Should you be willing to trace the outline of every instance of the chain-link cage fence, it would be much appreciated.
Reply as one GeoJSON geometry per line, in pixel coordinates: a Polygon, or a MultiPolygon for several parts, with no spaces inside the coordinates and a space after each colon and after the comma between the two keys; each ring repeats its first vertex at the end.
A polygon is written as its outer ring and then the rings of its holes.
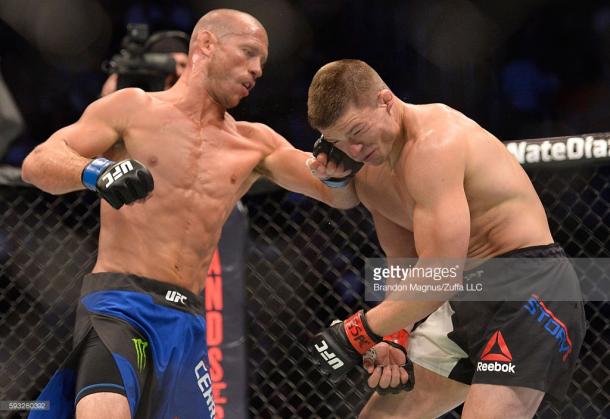
{"type": "MultiPolygon", "coordinates": [[[[383,256],[368,212],[362,206],[346,211],[338,211],[296,194],[280,191],[271,194],[246,197],[249,210],[252,244],[248,260],[248,320],[250,412],[253,417],[355,417],[370,396],[364,371],[354,371],[342,382],[335,385],[319,374],[307,358],[305,347],[308,337],[330,324],[333,319],[346,317],[357,309],[369,307],[363,299],[363,276],[365,258],[383,256]]],[[[579,167],[560,169],[536,169],[530,174],[548,212],[555,239],[564,246],[570,257],[608,257],[610,240],[610,192],[608,167],[579,167]]],[[[555,406],[545,402],[538,411],[541,418],[609,417],[610,409],[609,379],[610,373],[610,339],[609,328],[610,304],[590,302],[585,306],[589,327],[580,357],[580,364],[573,378],[565,406],[555,406]]]]}
{"type": "MultiPolygon", "coordinates": [[[[307,418],[312,417],[354,417],[369,397],[363,371],[354,371],[342,382],[335,384],[320,376],[307,357],[304,345],[308,338],[335,318],[343,318],[357,309],[368,307],[364,301],[362,275],[365,258],[380,256],[381,252],[367,211],[361,207],[347,211],[338,211],[299,195],[277,190],[244,198],[250,217],[250,244],[247,259],[247,295],[249,412],[251,417],[307,418]]],[[[0,400],[33,400],[70,350],[74,310],[82,276],[92,268],[95,258],[98,223],[98,206],[93,194],[77,193],[54,197],[31,188],[6,184],[0,187],[0,366],[0,400]]],[[[609,167],[579,167],[562,169],[540,169],[530,173],[548,211],[554,236],[571,257],[608,257],[610,230],[609,167]]],[[[541,405],[539,417],[608,417],[610,410],[608,378],[610,374],[609,306],[608,302],[589,302],[586,307],[589,326],[579,363],[564,406],[541,405]]]]}

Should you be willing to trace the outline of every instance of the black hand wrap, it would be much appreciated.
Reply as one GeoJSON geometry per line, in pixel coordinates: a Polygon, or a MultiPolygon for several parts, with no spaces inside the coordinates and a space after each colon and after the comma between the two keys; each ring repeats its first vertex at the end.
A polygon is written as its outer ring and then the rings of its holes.
{"type": "Polygon", "coordinates": [[[308,348],[312,360],[318,367],[323,374],[328,375],[332,382],[337,381],[355,366],[361,365],[362,355],[382,338],[373,333],[368,326],[364,312],[361,310],[347,319],[343,322],[337,321],[332,323],[331,327],[319,333],[313,337],[308,348]]]}
{"type": "Polygon", "coordinates": [[[345,177],[341,178],[331,178],[321,181],[330,187],[342,187],[346,186],[359,170],[362,168],[363,164],[352,159],[346,154],[337,148],[333,146],[333,144],[324,139],[324,135],[321,135],[314,144],[313,151],[313,156],[316,157],[321,153],[327,154],[327,162],[334,162],[338,167],[342,165],[345,170],[351,170],[351,173],[345,177]]]}
{"type": "Polygon", "coordinates": [[[378,384],[374,389],[377,393],[381,395],[392,394],[398,394],[402,391],[406,392],[410,391],[414,388],[415,382],[415,378],[413,364],[407,356],[407,352],[403,346],[392,341],[384,340],[383,342],[388,344],[397,349],[401,350],[405,355],[406,363],[400,367],[405,369],[408,375],[408,379],[406,383],[401,383],[395,387],[380,388],[378,384]]]}
{"type": "Polygon", "coordinates": [[[83,182],[87,188],[94,190],[114,208],[119,209],[125,204],[129,204],[146,197],[154,188],[154,181],[152,176],[148,169],[139,162],[132,159],[124,160],[116,163],[103,159],[96,159],[83,170],[82,176],[83,182]],[[92,183],[92,177],[96,180],[92,183]]]}

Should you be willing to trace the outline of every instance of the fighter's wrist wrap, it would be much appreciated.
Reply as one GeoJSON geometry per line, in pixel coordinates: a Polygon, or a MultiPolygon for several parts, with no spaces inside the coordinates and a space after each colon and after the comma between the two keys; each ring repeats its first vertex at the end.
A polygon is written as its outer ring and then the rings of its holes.
{"type": "Polygon", "coordinates": [[[312,339],[308,348],[312,360],[319,368],[322,373],[328,375],[332,381],[337,381],[350,370],[355,367],[361,365],[362,359],[362,354],[374,345],[382,340],[382,337],[371,331],[363,311],[359,311],[344,321],[336,321],[328,328],[315,335],[312,339]]]}
{"type": "Polygon", "coordinates": [[[103,173],[108,166],[112,165],[114,162],[105,158],[100,157],[93,160],[83,169],[81,177],[81,181],[86,188],[93,191],[97,191],[97,181],[101,173],[103,173]]]}
{"type": "Polygon", "coordinates": [[[339,178],[331,178],[320,180],[329,187],[338,188],[347,186],[358,171],[362,168],[363,164],[352,159],[346,154],[334,146],[321,135],[315,143],[314,145],[313,152],[314,157],[317,157],[321,152],[327,155],[327,162],[333,162],[338,166],[342,165],[344,169],[351,170],[351,173],[345,177],[339,178]]]}
{"type": "Polygon", "coordinates": [[[369,326],[364,311],[360,310],[348,318],[343,322],[344,331],[352,347],[361,355],[365,354],[371,347],[383,340],[383,338],[372,331],[369,326]]]}
{"type": "Polygon", "coordinates": [[[406,330],[402,329],[401,330],[383,337],[383,341],[387,341],[395,343],[403,347],[403,348],[407,348],[408,346],[409,338],[409,334],[406,330]]]}

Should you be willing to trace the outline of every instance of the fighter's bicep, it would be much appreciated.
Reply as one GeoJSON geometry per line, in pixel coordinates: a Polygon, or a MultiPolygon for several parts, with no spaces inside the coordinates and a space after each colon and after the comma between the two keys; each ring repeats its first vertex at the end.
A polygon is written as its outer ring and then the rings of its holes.
{"type": "Polygon", "coordinates": [[[77,122],[59,130],[52,136],[50,140],[62,141],[79,154],[85,157],[92,157],[102,154],[109,149],[121,138],[125,136],[125,132],[133,115],[146,106],[150,99],[141,89],[123,89],[112,94],[102,98],[90,104],[77,122]]]}
{"type": "Polygon", "coordinates": [[[375,225],[376,232],[381,246],[387,258],[413,258],[417,257],[417,252],[415,246],[414,238],[412,232],[391,221],[376,211],[372,211],[373,220],[375,225]]]}
{"type": "Polygon", "coordinates": [[[420,257],[438,257],[461,258],[466,256],[468,244],[470,227],[470,214],[464,186],[464,177],[466,161],[466,152],[463,137],[447,132],[445,137],[436,141],[431,139],[415,147],[405,175],[408,190],[414,202],[413,216],[414,236],[417,251],[420,257]]]}
{"type": "Polygon", "coordinates": [[[418,254],[424,257],[451,257],[460,258],[466,256],[470,232],[470,217],[468,204],[463,188],[455,187],[445,191],[432,199],[422,202],[415,202],[413,214],[414,238],[418,254]]]}
{"type": "Polygon", "coordinates": [[[304,152],[295,148],[283,137],[265,125],[259,124],[250,124],[253,128],[251,135],[257,135],[261,142],[267,145],[267,149],[265,155],[256,170],[261,174],[265,176],[278,185],[289,190],[307,195],[326,202],[325,197],[325,191],[326,187],[311,174],[306,164],[307,159],[312,157],[311,153],[304,152]]]}
{"type": "Polygon", "coordinates": [[[101,155],[113,146],[117,142],[120,137],[118,131],[111,126],[103,123],[89,121],[85,122],[80,121],[59,130],[50,137],[48,142],[51,143],[63,142],[69,147],[81,156],[90,158],[101,155]]]}

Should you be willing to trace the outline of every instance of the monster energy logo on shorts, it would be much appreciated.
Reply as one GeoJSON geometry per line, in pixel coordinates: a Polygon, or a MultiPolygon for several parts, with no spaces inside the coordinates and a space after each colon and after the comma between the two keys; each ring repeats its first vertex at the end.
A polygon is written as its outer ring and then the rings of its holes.
{"type": "Polygon", "coordinates": [[[138,369],[141,374],[146,365],[146,348],[149,343],[144,340],[137,338],[133,338],[132,340],[134,343],[135,348],[137,357],[137,361],[138,369]]]}

